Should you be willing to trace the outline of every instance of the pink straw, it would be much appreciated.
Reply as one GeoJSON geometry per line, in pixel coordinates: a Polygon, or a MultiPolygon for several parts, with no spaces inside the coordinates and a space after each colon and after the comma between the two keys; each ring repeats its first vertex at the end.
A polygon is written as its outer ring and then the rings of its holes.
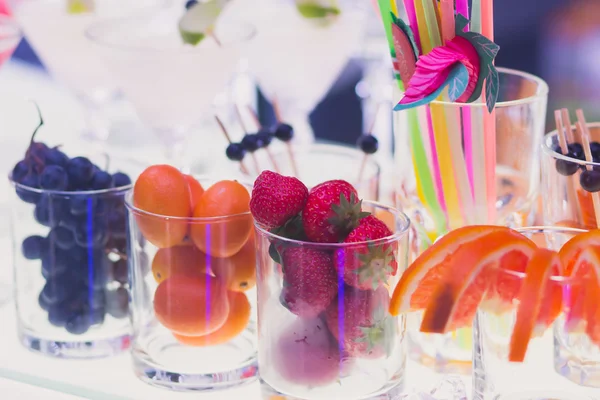
{"type": "Polygon", "coordinates": [[[404,4],[407,15],[409,21],[409,25],[413,32],[415,39],[416,44],[419,50],[422,52],[421,44],[416,13],[414,2],[414,0],[404,0],[404,4]]]}

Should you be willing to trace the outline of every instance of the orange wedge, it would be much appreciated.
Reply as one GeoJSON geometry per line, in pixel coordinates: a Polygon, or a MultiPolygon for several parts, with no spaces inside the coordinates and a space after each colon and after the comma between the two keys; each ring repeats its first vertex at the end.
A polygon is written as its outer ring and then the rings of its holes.
{"type": "Polygon", "coordinates": [[[597,272],[592,273],[595,276],[586,279],[585,290],[586,300],[584,304],[586,324],[586,332],[592,342],[598,346],[600,346],[600,282],[597,272]]]}
{"type": "Polygon", "coordinates": [[[486,291],[492,282],[496,279],[498,267],[505,256],[512,257],[512,253],[523,253],[529,260],[538,247],[532,241],[516,231],[507,228],[491,232],[477,240],[467,243],[460,247],[452,257],[446,267],[446,271],[430,297],[422,320],[421,331],[429,333],[445,333],[471,324],[477,309],[486,291]]]}
{"type": "Polygon", "coordinates": [[[595,229],[587,232],[576,235],[567,241],[562,247],[559,252],[559,256],[565,269],[564,273],[567,277],[571,275],[576,261],[583,250],[591,246],[600,246],[600,229],[595,229]]]}
{"type": "Polygon", "coordinates": [[[593,229],[597,227],[596,219],[592,197],[591,193],[588,192],[580,188],[577,192],[577,200],[581,214],[582,224],[585,228],[589,229],[593,229]]]}
{"type": "Polygon", "coordinates": [[[477,240],[493,232],[506,232],[511,229],[504,227],[480,225],[482,226],[468,226],[454,230],[443,236],[417,258],[403,274],[395,289],[390,303],[389,312],[394,316],[411,311],[423,309],[427,306],[429,298],[450,265],[450,258],[460,247],[477,240]]]}
{"type": "Polygon", "coordinates": [[[545,298],[546,289],[549,283],[549,278],[561,270],[561,262],[557,252],[544,248],[536,250],[529,262],[519,295],[519,304],[517,309],[516,320],[511,337],[509,351],[509,361],[514,362],[523,362],[529,342],[533,335],[537,325],[538,317],[544,303],[547,303],[550,299],[545,298]]]}

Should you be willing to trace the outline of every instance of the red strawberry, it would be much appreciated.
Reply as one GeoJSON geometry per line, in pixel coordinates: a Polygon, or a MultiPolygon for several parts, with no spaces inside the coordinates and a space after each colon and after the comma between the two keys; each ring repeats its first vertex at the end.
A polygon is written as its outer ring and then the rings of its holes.
{"type": "Polygon", "coordinates": [[[369,214],[361,212],[361,204],[356,189],[348,182],[341,180],[332,180],[321,183],[310,190],[303,212],[303,225],[307,238],[313,242],[330,243],[339,242],[358,225],[359,220],[369,214]]]}
{"type": "Polygon", "coordinates": [[[293,247],[283,250],[282,259],[283,278],[284,282],[281,297],[282,303],[293,313],[302,317],[316,317],[327,308],[335,296],[338,288],[337,275],[332,260],[332,256],[327,252],[309,248],[293,247]]]}
{"type": "MultiPolygon", "coordinates": [[[[381,243],[375,242],[353,246],[349,246],[335,252],[335,264],[348,285],[364,290],[375,289],[386,283],[389,277],[397,272],[398,265],[394,255],[396,248],[393,243],[381,243]]],[[[344,243],[351,243],[371,241],[391,236],[392,232],[385,223],[374,216],[370,215],[360,220],[359,225],[345,238],[344,243]]]]}
{"type": "Polygon", "coordinates": [[[352,356],[371,359],[390,355],[397,338],[397,324],[395,318],[388,314],[388,309],[390,298],[387,289],[381,287],[375,291],[368,290],[364,291],[347,287],[344,292],[340,292],[337,299],[331,303],[326,312],[325,319],[331,333],[340,343],[345,352],[352,356]],[[341,319],[339,313],[343,313],[341,319]]]}
{"type": "Polygon", "coordinates": [[[270,171],[263,171],[254,182],[250,204],[250,209],[253,216],[256,221],[267,229],[283,226],[290,219],[301,212],[306,203],[308,195],[308,190],[304,184],[296,178],[284,176],[270,171]]]}

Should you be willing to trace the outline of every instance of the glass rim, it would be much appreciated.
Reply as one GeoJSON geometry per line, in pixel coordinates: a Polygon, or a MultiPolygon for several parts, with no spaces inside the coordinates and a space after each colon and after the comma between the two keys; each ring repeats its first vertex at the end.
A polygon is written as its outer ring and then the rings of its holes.
{"type": "Polygon", "coordinates": [[[8,177],[10,183],[20,190],[43,195],[46,194],[50,195],[63,196],[79,196],[88,195],[86,196],[96,195],[111,194],[115,193],[126,192],[133,188],[133,183],[123,186],[110,188],[106,189],[90,190],[67,191],[63,190],[51,190],[38,188],[34,188],[29,186],[24,185],[13,180],[10,173],[8,177]]]}
{"type": "MultiPolygon", "coordinates": [[[[133,187],[125,193],[125,205],[129,212],[135,215],[144,216],[153,218],[178,222],[189,222],[193,223],[212,222],[233,219],[252,215],[250,211],[235,214],[209,217],[182,217],[163,215],[143,210],[133,204],[133,187]]],[[[250,185],[246,182],[235,179],[230,179],[238,182],[248,189],[250,196],[253,185],[250,185]]],[[[203,180],[212,180],[216,182],[215,178],[204,176],[192,176],[201,182],[203,180]]]]}
{"type": "MultiPolygon", "coordinates": [[[[517,106],[532,103],[540,99],[548,96],[549,90],[548,84],[541,78],[535,75],[519,70],[502,67],[497,67],[498,73],[503,74],[517,76],[537,83],[538,89],[535,94],[515,100],[503,101],[498,101],[495,106],[495,109],[517,106]]],[[[430,104],[449,106],[471,108],[488,108],[485,102],[462,103],[439,100],[434,100],[429,103],[430,104]]]]}
{"type": "MultiPolygon", "coordinates": [[[[557,129],[549,132],[544,135],[544,139],[542,142],[542,150],[552,158],[570,162],[582,166],[600,166],[600,162],[596,162],[576,159],[559,153],[555,151],[550,147],[548,142],[552,137],[556,137],[558,133],[557,129]]],[[[587,122],[585,127],[591,128],[595,128],[600,129],[600,122],[587,122]]],[[[575,129],[577,125],[572,125],[571,128],[575,129]]]]}
{"type": "MultiPolygon", "coordinates": [[[[110,18],[95,22],[86,27],[84,35],[91,42],[104,48],[123,51],[130,51],[142,53],[161,54],[202,54],[196,46],[186,45],[182,42],[180,47],[174,48],[154,48],[146,46],[134,45],[130,45],[112,40],[102,39],[103,33],[106,29],[111,30],[115,26],[128,25],[128,22],[150,20],[161,16],[160,12],[152,12],[152,13],[139,16],[123,16],[110,18]]],[[[244,26],[243,33],[231,41],[220,42],[219,48],[227,49],[237,44],[251,41],[257,34],[257,29],[255,25],[250,22],[237,20],[232,24],[237,27],[244,26]]]]}
{"type": "Polygon", "coordinates": [[[20,39],[23,37],[23,33],[17,21],[12,17],[4,14],[0,14],[0,43],[6,40],[11,40],[20,39]],[[6,31],[2,28],[9,28],[6,31]]]}
{"type": "MultiPolygon", "coordinates": [[[[590,230],[577,228],[557,226],[528,226],[530,227],[515,228],[516,231],[522,234],[529,232],[532,233],[539,233],[543,234],[548,233],[577,234],[582,234],[587,232],[590,230]]],[[[561,284],[567,284],[577,282],[583,282],[585,277],[576,277],[557,275],[553,275],[549,277],[549,281],[561,284]]],[[[503,274],[509,275],[523,280],[527,274],[522,272],[515,271],[499,267],[499,271],[503,274]]]]}
{"type": "MultiPolygon", "coordinates": [[[[329,153],[335,156],[340,156],[355,159],[361,163],[365,153],[354,147],[347,145],[324,141],[317,141],[307,144],[301,144],[293,148],[294,157],[307,154],[312,155],[324,153],[329,153]]],[[[365,182],[381,174],[381,165],[373,155],[368,155],[365,164],[374,168],[374,174],[366,174],[362,177],[361,181],[353,186],[360,186],[361,182],[365,182]]],[[[282,148],[272,153],[274,158],[285,158],[289,157],[288,149],[282,148]]],[[[255,174],[249,173],[244,176],[254,176],[255,174]]]]}
{"type": "Polygon", "coordinates": [[[261,234],[270,239],[274,239],[284,243],[299,247],[310,247],[320,249],[341,249],[369,244],[381,244],[398,240],[408,233],[411,225],[411,221],[405,213],[394,207],[390,206],[374,201],[364,200],[362,205],[368,205],[391,212],[395,216],[395,221],[402,220],[403,224],[402,229],[395,229],[393,234],[380,239],[348,243],[322,243],[297,240],[284,237],[271,232],[254,220],[254,227],[261,234]]]}

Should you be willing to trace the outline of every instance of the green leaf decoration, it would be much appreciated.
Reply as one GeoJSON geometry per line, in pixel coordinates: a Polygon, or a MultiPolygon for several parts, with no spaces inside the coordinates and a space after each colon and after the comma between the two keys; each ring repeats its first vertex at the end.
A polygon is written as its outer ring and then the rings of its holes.
{"type": "Polygon", "coordinates": [[[484,82],[488,77],[494,81],[486,83],[486,100],[488,111],[491,112],[495,106],[497,100],[499,84],[498,73],[494,63],[495,58],[499,51],[500,47],[486,37],[478,33],[472,32],[463,32],[464,28],[468,25],[469,21],[461,14],[457,14],[455,22],[456,31],[456,35],[465,38],[473,45],[479,56],[480,60],[480,73],[478,79],[477,85],[473,93],[467,101],[467,103],[471,103],[479,99],[483,90],[484,82]],[[492,98],[487,97],[489,93],[492,98]]]}
{"type": "Polygon", "coordinates": [[[319,19],[326,18],[330,16],[336,16],[341,13],[340,9],[336,7],[329,7],[323,6],[319,4],[310,2],[302,2],[296,4],[297,9],[300,14],[305,18],[310,19],[319,19]]]}
{"type": "Polygon", "coordinates": [[[452,102],[456,101],[465,91],[468,85],[469,79],[469,75],[467,70],[465,66],[459,63],[459,66],[455,72],[451,77],[448,84],[448,91],[449,97],[452,102]]]}
{"type": "Polygon", "coordinates": [[[413,49],[415,60],[417,60],[420,54],[415,38],[414,33],[409,25],[405,23],[402,19],[396,17],[392,11],[391,16],[392,24],[394,24],[400,28],[404,33],[408,39],[413,49]]]}
{"type": "Polygon", "coordinates": [[[491,113],[495,106],[499,93],[499,75],[497,69],[492,66],[488,66],[488,74],[486,78],[486,102],[488,110],[491,113]]]}

